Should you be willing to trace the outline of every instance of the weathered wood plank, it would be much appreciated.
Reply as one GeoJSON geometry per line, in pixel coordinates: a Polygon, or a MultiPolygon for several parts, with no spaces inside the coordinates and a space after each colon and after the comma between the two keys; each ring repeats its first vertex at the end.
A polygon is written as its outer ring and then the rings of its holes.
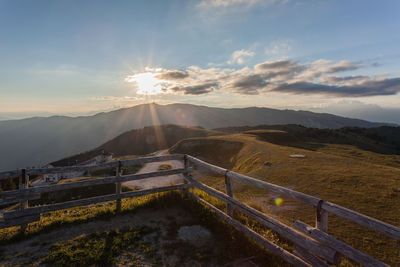
{"type": "MultiPolygon", "coordinates": [[[[71,166],[63,167],[45,168],[27,169],[26,172],[27,175],[39,175],[53,173],[71,172],[80,171],[90,171],[108,168],[118,167],[118,161],[114,161],[112,162],[104,163],[91,166],[71,166]]],[[[124,166],[154,162],[170,160],[184,160],[184,154],[172,154],[170,155],[166,155],[154,157],[145,157],[126,160],[121,161],[123,166],[124,166]]],[[[21,175],[21,170],[13,170],[11,171],[0,172],[0,179],[7,179],[16,176],[21,175]]]]}
{"type": "Polygon", "coordinates": [[[325,246],[318,242],[297,231],[275,219],[270,217],[263,213],[248,206],[241,202],[229,197],[225,194],[210,187],[188,176],[188,180],[196,187],[217,198],[223,201],[231,204],[236,209],[246,215],[276,232],[298,245],[303,247],[312,253],[326,260],[331,263],[337,264],[339,262],[340,258],[337,252],[329,247],[325,246]]]}
{"type": "Polygon", "coordinates": [[[184,160],[184,154],[170,154],[168,155],[158,156],[144,157],[132,159],[124,160],[121,161],[123,166],[131,165],[148,163],[155,162],[173,160],[184,160]]]}
{"type": "Polygon", "coordinates": [[[364,215],[352,210],[343,207],[329,202],[323,202],[322,209],[337,215],[340,217],[350,220],[359,224],[367,227],[373,230],[381,233],[400,241],[400,228],[378,220],[374,218],[364,215]]]}
{"type": "Polygon", "coordinates": [[[222,168],[218,166],[213,165],[201,160],[196,158],[189,155],[187,155],[187,159],[194,164],[201,167],[205,168],[214,172],[221,175],[225,175],[227,169],[222,168]]]}
{"type": "Polygon", "coordinates": [[[323,200],[320,200],[317,206],[316,208],[315,206],[316,212],[316,228],[324,232],[327,232],[328,230],[328,213],[327,211],[322,209],[323,200]]]}
{"type": "Polygon", "coordinates": [[[40,219],[40,214],[34,214],[36,215],[25,216],[13,219],[12,220],[0,221],[0,228],[3,228],[15,226],[25,225],[32,222],[41,220],[40,219]]]}
{"type": "MultiPolygon", "coordinates": [[[[29,177],[26,173],[25,169],[22,169],[22,172],[20,177],[19,178],[19,188],[17,191],[21,192],[22,191],[26,188],[28,187],[29,181],[29,177]]],[[[20,202],[19,209],[22,210],[27,207],[28,207],[28,203],[26,199],[20,199],[20,202]]]]}
{"type": "MultiPolygon", "coordinates": [[[[400,228],[378,220],[326,201],[322,202],[321,221],[317,224],[323,229],[327,229],[327,220],[328,214],[324,211],[327,211],[365,226],[400,241],[400,228]]],[[[227,175],[232,178],[245,183],[272,191],[292,198],[305,203],[312,205],[316,207],[321,200],[315,197],[304,194],[290,189],[258,180],[248,176],[239,174],[228,170],[227,175]]],[[[227,170],[200,160],[190,156],[188,156],[189,161],[196,165],[206,168],[219,174],[224,175],[227,170]]]]}
{"type": "Polygon", "coordinates": [[[301,247],[297,245],[294,245],[294,254],[298,256],[306,262],[313,266],[314,267],[328,267],[331,265],[329,265],[317,257],[309,253],[308,251],[301,247]]]}
{"type": "Polygon", "coordinates": [[[309,235],[313,238],[324,244],[328,245],[344,255],[361,264],[368,267],[379,266],[389,266],[377,260],[370,256],[363,253],[343,242],[319,230],[300,221],[295,221],[295,227],[305,233],[309,235]]]}
{"type": "MultiPolygon", "coordinates": [[[[21,191],[28,187],[29,183],[29,177],[30,176],[26,175],[26,171],[27,170],[23,169],[20,177],[19,178],[19,191],[21,191]]],[[[28,200],[25,199],[20,201],[19,209],[22,213],[24,210],[24,209],[28,208],[28,200]]],[[[23,232],[26,230],[26,224],[21,224],[21,228],[20,231],[23,232]]]]}
{"type": "MultiPolygon", "coordinates": [[[[225,176],[225,183],[226,193],[229,197],[233,198],[233,188],[231,179],[226,175],[225,176]]],[[[231,204],[229,203],[227,203],[227,214],[232,217],[233,213],[233,208],[231,204]]]]}
{"type": "Polygon", "coordinates": [[[316,206],[321,199],[311,196],[280,186],[266,182],[244,175],[233,172],[208,163],[195,158],[191,156],[188,156],[189,161],[190,161],[194,164],[210,170],[218,174],[222,175],[226,175],[230,178],[243,182],[247,184],[266,189],[289,197],[294,199],[311,205],[316,206]]]}
{"type": "Polygon", "coordinates": [[[29,194],[31,195],[26,195],[20,196],[17,198],[13,197],[15,198],[4,199],[0,199],[0,206],[2,205],[6,205],[16,203],[21,201],[22,200],[32,200],[39,199],[41,198],[41,194],[29,194]]]}
{"type": "Polygon", "coordinates": [[[172,186],[142,190],[138,191],[124,192],[119,195],[113,194],[102,196],[83,199],[48,205],[32,207],[27,208],[22,211],[11,211],[3,213],[3,217],[5,221],[19,217],[33,215],[51,211],[60,210],[74,207],[87,205],[104,202],[115,200],[119,198],[126,198],[146,195],[149,194],[168,191],[181,189],[187,185],[181,184],[172,186]]]}
{"type": "Polygon", "coordinates": [[[128,175],[116,177],[115,176],[109,177],[86,180],[68,183],[55,185],[34,187],[26,189],[21,190],[7,191],[3,192],[3,197],[7,198],[11,198],[27,195],[39,193],[51,192],[70,189],[88,186],[100,185],[105,184],[109,184],[117,182],[124,182],[134,180],[139,180],[153,177],[173,175],[187,172],[189,170],[181,169],[174,169],[172,170],[168,170],[149,173],[128,175]]]}
{"type": "MultiPolygon", "coordinates": [[[[122,186],[121,182],[117,182],[115,183],[116,189],[116,195],[119,196],[122,192],[122,186]]],[[[116,169],[116,178],[120,178],[122,174],[121,172],[122,167],[122,163],[120,161],[119,164],[117,168],[116,169]]],[[[117,198],[116,203],[116,212],[120,212],[121,210],[121,198],[117,198]]]]}
{"type": "Polygon", "coordinates": [[[20,174],[21,176],[21,170],[17,170],[19,169],[15,170],[7,171],[0,172],[0,180],[2,180],[18,177],[20,174]]]}
{"type": "Polygon", "coordinates": [[[255,241],[269,251],[276,255],[280,257],[287,262],[292,264],[295,266],[312,266],[307,263],[298,257],[285,250],[277,245],[266,239],[262,236],[254,231],[248,228],[244,225],[224,213],[209,203],[191,193],[190,195],[212,210],[217,216],[227,223],[231,225],[236,229],[255,241]]]}

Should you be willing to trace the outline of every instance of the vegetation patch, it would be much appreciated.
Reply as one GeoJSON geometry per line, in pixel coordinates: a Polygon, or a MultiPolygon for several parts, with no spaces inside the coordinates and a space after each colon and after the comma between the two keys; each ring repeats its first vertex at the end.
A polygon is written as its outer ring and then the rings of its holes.
{"type": "MultiPolygon", "coordinates": [[[[24,255],[23,264],[34,261],[57,266],[99,266],[122,265],[135,262],[140,266],[145,260],[147,265],[182,266],[206,266],[225,265],[237,260],[251,257],[260,266],[287,266],[285,262],[262,248],[218,218],[208,208],[197,201],[177,191],[173,191],[123,200],[121,213],[115,214],[115,203],[112,202],[47,213],[42,218],[40,222],[30,223],[25,234],[20,234],[18,226],[0,230],[0,238],[4,248],[8,248],[17,241],[23,241],[42,234],[50,234],[52,230],[73,225],[79,227],[80,224],[100,220],[110,220],[115,216],[124,216],[134,212],[136,216],[141,216],[142,211],[153,211],[155,220],[146,220],[151,226],[120,227],[100,232],[88,233],[63,241],[52,244],[52,240],[40,241],[28,241],[30,245],[38,246],[38,250],[42,252],[42,256],[34,255],[24,255]],[[209,230],[212,235],[210,242],[198,247],[178,238],[177,233],[181,226],[200,225],[209,230]],[[161,213],[174,207],[179,207],[188,214],[189,220],[182,221],[180,216],[166,216],[163,222],[157,221],[161,213]]],[[[196,189],[194,192],[220,209],[225,210],[225,204],[196,189]]],[[[9,251],[2,258],[0,264],[9,263],[15,261],[15,252],[9,251]]],[[[270,238],[275,236],[264,228],[260,233],[270,238]]],[[[236,217],[251,228],[254,224],[236,217]]]]}
{"type": "Polygon", "coordinates": [[[170,170],[172,169],[172,166],[168,164],[161,164],[158,168],[159,171],[170,170]]]}
{"type": "Polygon", "coordinates": [[[114,230],[102,233],[94,233],[87,235],[81,236],[69,241],[57,243],[51,246],[49,253],[41,262],[59,266],[90,266],[94,265],[101,266],[108,266],[114,263],[117,256],[121,254],[123,250],[132,249],[137,250],[148,257],[152,257],[154,254],[152,247],[142,240],[144,236],[155,231],[155,229],[145,226],[133,227],[114,230]]]}

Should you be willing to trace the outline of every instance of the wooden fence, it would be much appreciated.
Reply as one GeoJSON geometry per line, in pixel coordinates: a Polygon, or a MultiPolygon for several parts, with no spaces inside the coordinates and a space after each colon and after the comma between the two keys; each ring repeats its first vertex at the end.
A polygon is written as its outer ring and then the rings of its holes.
{"type": "Polygon", "coordinates": [[[384,263],[357,250],[327,233],[328,223],[328,214],[332,213],[342,218],[352,221],[400,241],[400,228],[383,222],[327,201],[280,186],[255,179],[205,162],[189,155],[176,154],[167,156],[147,157],[112,162],[90,166],[78,166],[19,170],[0,172],[0,180],[19,177],[19,190],[2,192],[1,207],[19,202],[19,208],[15,210],[3,211],[0,223],[0,228],[20,225],[23,231],[28,223],[40,220],[40,213],[115,200],[117,212],[121,207],[121,199],[126,198],[173,190],[182,190],[214,211],[217,216],[243,233],[271,252],[281,257],[286,261],[296,266],[327,266],[340,264],[343,255],[364,266],[389,266],[384,263]],[[233,198],[232,180],[234,180],[265,189],[310,205],[315,207],[315,226],[311,226],[297,220],[292,227],[233,198]],[[42,193],[52,192],[89,186],[115,183],[115,194],[111,194],[47,205],[29,207],[28,200],[39,199],[42,193]],[[100,170],[100,169],[115,168],[117,172],[115,176],[85,180],[62,184],[29,187],[29,175],[42,175],[50,173],[57,173],[100,170]],[[294,245],[293,253],[278,246],[236,220],[233,215],[233,210],[240,212],[291,241],[294,245]],[[175,174],[182,174],[186,182],[178,185],[136,191],[122,192],[121,182],[139,180],[154,177],[163,177],[175,174]],[[121,168],[126,166],[167,160],[181,160],[184,164],[183,168],[140,174],[122,175],[121,168]],[[198,181],[191,174],[194,167],[209,171],[224,176],[226,193],[221,192],[198,181]],[[186,189],[193,187],[199,189],[227,204],[226,214],[186,189]]]}

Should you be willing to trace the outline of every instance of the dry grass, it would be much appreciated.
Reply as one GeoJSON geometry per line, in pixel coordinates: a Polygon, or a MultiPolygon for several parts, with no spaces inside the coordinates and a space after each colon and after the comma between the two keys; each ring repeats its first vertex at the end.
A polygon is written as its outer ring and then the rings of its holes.
{"type": "MultiPolygon", "coordinates": [[[[189,153],[202,158],[211,163],[229,168],[234,171],[289,188],[330,201],[394,225],[400,227],[400,211],[397,206],[400,201],[400,169],[397,163],[400,159],[400,155],[385,155],[367,151],[348,145],[326,144],[319,144],[315,150],[303,149],[291,146],[279,145],[259,140],[254,136],[246,134],[236,134],[227,136],[202,138],[202,143],[220,141],[242,143],[241,149],[232,154],[225,151],[222,143],[217,149],[227,158],[223,161],[215,155],[214,150],[208,151],[208,146],[192,146],[183,143],[175,148],[175,152],[189,153]],[[306,158],[298,159],[289,157],[290,154],[305,154],[306,158]],[[265,161],[271,162],[271,166],[264,166],[265,161]]],[[[357,248],[370,254],[392,265],[400,265],[400,252],[395,241],[377,233],[372,232],[362,227],[330,215],[329,220],[329,232],[357,248]]],[[[289,199],[271,193],[267,191],[240,184],[234,183],[235,197],[279,218],[289,224],[299,219],[311,224],[315,221],[313,208],[289,199]],[[283,198],[283,204],[277,206],[274,201],[278,197],[283,198]]],[[[204,176],[203,174],[198,177],[210,185],[219,189],[223,188],[223,178],[204,176]]]]}

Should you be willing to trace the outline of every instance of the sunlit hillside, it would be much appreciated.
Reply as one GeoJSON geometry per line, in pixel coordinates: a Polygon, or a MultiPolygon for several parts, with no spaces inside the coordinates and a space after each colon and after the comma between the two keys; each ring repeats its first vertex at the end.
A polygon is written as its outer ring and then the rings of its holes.
{"type": "MultiPolygon", "coordinates": [[[[398,205],[400,198],[400,154],[383,154],[362,149],[352,145],[324,141],[323,137],[319,142],[315,137],[313,142],[304,141],[301,135],[294,135],[281,130],[253,130],[247,132],[225,136],[201,138],[182,141],[171,149],[171,153],[186,153],[203,159],[208,162],[269,182],[283,186],[330,201],[400,227],[400,212],[398,205]],[[291,154],[304,155],[302,158],[290,157],[291,154]]],[[[356,225],[342,221],[331,215],[329,219],[329,232],[348,242],[363,251],[394,265],[400,264],[400,256],[397,243],[383,236],[356,225]]],[[[281,218],[290,224],[299,219],[314,224],[314,212],[312,208],[275,194],[245,185],[234,183],[234,192],[236,197],[265,212],[281,218]],[[276,204],[276,198],[282,198],[284,202],[276,204]]],[[[208,175],[200,171],[198,178],[213,186],[224,190],[224,179],[208,175]]]]}

